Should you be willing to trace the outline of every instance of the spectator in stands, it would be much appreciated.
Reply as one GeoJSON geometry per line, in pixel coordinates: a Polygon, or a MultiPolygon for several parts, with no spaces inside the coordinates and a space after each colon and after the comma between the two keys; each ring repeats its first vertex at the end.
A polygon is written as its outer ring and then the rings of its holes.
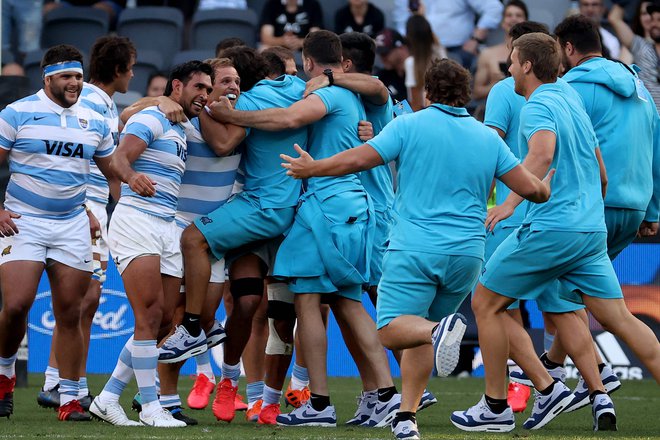
{"type": "Polygon", "coordinates": [[[108,14],[110,25],[113,28],[121,12],[126,6],[126,0],[46,0],[43,9],[44,14],[59,7],[66,6],[89,7],[93,7],[102,10],[108,14]]]}
{"type": "Polygon", "coordinates": [[[231,38],[226,38],[220,41],[216,46],[215,55],[216,53],[216,58],[220,58],[220,54],[223,50],[234,47],[246,46],[246,43],[241,39],[237,37],[229,37],[231,38]]]}
{"type": "Polygon", "coordinates": [[[629,49],[633,57],[633,62],[641,68],[639,76],[655,101],[656,107],[660,110],[660,84],[658,80],[658,64],[660,49],[660,1],[649,2],[646,9],[651,18],[649,31],[650,41],[634,33],[630,27],[624,20],[624,10],[620,5],[615,3],[609,13],[608,18],[618,37],[622,44],[629,49]]]}
{"type": "Polygon", "coordinates": [[[237,9],[247,9],[247,4],[246,0],[199,0],[198,10],[208,10],[224,8],[237,9]]]}
{"type": "Polygon", "coordinates": [[[266,60],[270,67],[276,65],[276,59],[284,61],[285,66],[284,70],[285,74],[289,75],[296,76],[298,72],[297,67],[295,60],[294,54],[291,50],[281,46],[273,46],[262,51],[261,54],[266,60]]]}
{"type": "Polygon", "coordinates": [[[261,43],[265,46],[282,46],[295,51],[301,50],[304,37],[310,32],[323,29],[323,19],[321,7],[316,0],[268,0],[263,9],[260,22],[260,35],[261,43]]]}
{"type": "MultiPolygon", "coordinates": [[[[502,14],[503,6],[499,0],[463,0],[441,1],[432,0],[428,1],[419,0],[419,8],[415,13],[425,15],[433,30],[440,40],[447,48],[450,57],[459,61],[467,68],[471,68],[476,59],[480,43],[484,44],[490,30],[496,28],[500,22],[502,14]]],[[[407,19],[410,15],[409,0],[395,0],[394,20],[400,33],[404,30],[407,19]]]]}
{"type": "Polygon", "coordinates": [[[651,17],[646,8],[652,3],[649,1],[640,1],[637,6],[635,14],[633,18],[632,25],[631,27],[634,33],[639,36],[648,40],[650,38],[651,17]]]}
{"type": "Polygon", "coordinates": [[[487,48],[479,55],[474,82],[473,98],[477,100],[485,99],[495,83],[507,76],[508,67],[507,62],[511,49],[511,38],[509,34],[510,29],[516,24],[528,20],[528,10],[526,4],[520,0],[511,0],[506,3],[503,14],[501,26],[505,34],[505,41],[500,44],[487,48]]]}
{"type": "Polygon", "coordinates": [[[579,13],[593,20],[596,23],[601,37],[603,49],[603,55],[608,58],[622,61],[628,64],[632,62],[632,56],[626,48],[622,47],[616,36],[601,26],[601,22],[605,14],[606,9],[604,4],[604,0],[579,0],[579,13]]]}
{"type": "Polygon", "coordinates": [[[155,72],[150,75],[148,79],[147,84],[146,97],[154,97],[163,96],[164,94],[168,79],[167,75],[162,72],[155,72]]]}
{"type": "Polygon", "coordinates": [[[434,33],[429,22],[421,15],[415,14],[409,18],[406,26],[408,45],[410,51],[410,55],[405,61],[405,83],[407,90],[408,100],[413,110],[416,111],[426,107],[425,91],[424,87],[425,81],[425,72],[435,59],[447,58],[447,52],[434,33]]]}
{"type": "Polygon", "coordinates": [[[42,24],[42,18],[41,11],[43,4],[43,0],[2,0],[2,42],[3,58],[5,58],[5,52],[9,51],[17,58],[16,61],[21,62],[26,53],[32,51],[37,50],[39,46],[42,24]],[[14,36],[16,41],[12,41],[14,36]]]}
{"type": "Polygon", "coordinates": [[[349,32],[362,32],[367,34],[374,39],[377,34],[383,30],[385,26],[385,20],[383,12],[377,7],[367,0],[348,0],[348,4],[342,8],[338,10],[335,16],[335,32],[338,34],[349,32]]]}
{"type": "Polygon", "coordinates": [[[409,57],[410,53],[405,40],[399,32],[393,29],[386,28],[376,36],[376,51],[380,57],[383,68],[378,70],[376,73],[380,80],[385,84],[393,98],[398,101],[402,101],[407,98],[407,92],[405,84],[405,60],[409,57]]]}

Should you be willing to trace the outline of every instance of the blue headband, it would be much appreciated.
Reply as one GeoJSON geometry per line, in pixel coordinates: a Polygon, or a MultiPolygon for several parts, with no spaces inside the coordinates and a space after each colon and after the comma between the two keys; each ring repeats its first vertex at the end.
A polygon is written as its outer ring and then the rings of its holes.
{"type": "Polygon", "coordinates": [[[82,64],[78,61],[66,61],[44,66],[43,73],[44,77],[51,76],[65,71],[69,72],[73,72],[83,74],[83,69],[82,64]]]}

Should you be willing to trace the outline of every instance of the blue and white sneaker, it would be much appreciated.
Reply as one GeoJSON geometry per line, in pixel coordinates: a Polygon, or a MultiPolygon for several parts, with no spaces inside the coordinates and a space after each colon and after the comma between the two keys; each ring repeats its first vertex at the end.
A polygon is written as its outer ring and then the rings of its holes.
{"type": "Polygon", "coordinates": [[[420,411],[436,403],[437,403],[437,399],[430,391],[426,390],[424,390],[424,392],[420,400],[420,402],[418,406],[417,411],[420,411]]]}
{"type": "Polygon", "coordinates": [[[511,432],[515,427],[515,420],[513,412],[509,406],[500,414],[494,414],[486,402],[484,395],[481,400],[475,405],[464,411],[457,411],[453,412],[450,418],[451,422],[458,428],[465,431],[486,432],[511,432]]]}
{"type": "Polygon", "coordinates": [[[435,353],[435,364],[438,377],[447,377],[452,373],[458,363],[460,352],[461,341],[467,327],[465,317],[459,313],[455,313],[442,319],[434,332],[432,336],[433,345],[435,353]]]}
{"type": "Polygon", "coordinates": [[[158,361],[162,363],[175,363],[203,353],[208,349],[207,342],[207,338],[203,329],[197,337],[191,336],[183,325],[176,327],[175,332],[167,338],[163,345],[159,349],[159,356],[158,361]]]}
{"type": "Polygon", "coordinates": [[[215,320],[213,326],[206,335],[207,341],[207,348],[210,349],[224,342],[226,338],[226,333],[224,328],[221,323],[217,320],[215,320]]]}
{"type": "Polygon", "coordinates": [[[416,421],[410,420],[393,420],[391,427],[392,431],[396,439],[401,440],[420,440],[419,432],[417,426],[416,421]]]}
{"type": "Polygon", "coordinates": [[[311,406],[311,401],[307,401],[306,403],[287,414],[281,414],[277,416],[276,421],[279,426],[305,426],[328,427],[336,427],[337,420],[335,408],[331,405],[321,411],[317,411],[311,406]]]}
{"type": "MultiPolygon", "coordinates": [[[[525,373],[520,369],[519,368],[510,370],[509,375],[510,380],[530,387],[534,387],[533,383],[525,373]]],[[[552,378],[559,381],[563,383],[566,381],[566,369],[562,366],[550,369],[546,369],[552,378]]]]}
{"type": "Polygon", "coordinates": [[[360,396],[357,397],[357,402],[358,406],[356,411],[354,417],[347,421],[345,425],[359,425],[367,421],[370,417],[373,411],[376,406],[378,398],[378,391],[372,391],[370,392],[361,392],[360,396]]]}
{"type": "Polygon", "coordinates": [[[539,429],[544,426],[561,413],[565,407],[569,404],[572,399],[572,391],[564,384],[555,380],[553,387],[552,392],[547,396],[535,391],[535,400],[530,417],[524,423],[522,428],[529,429],[539,429]]]}
{"type": "Polygon", "coordinates": [[[617,431],[616,418],[614,407],[614,405],[608,394],[600,394],[595,396],[592,405],[592,412],[594,420],[594,424],[593,427],[594,431],[617,431]]]}
{"type": "Polygon", "coordinates": [[[398,393],[393,395],[391,399],[386,402],[377,401],[374,409],[369,419],[361,424],[359,426],[368,427],[374,427],[381,428],[390,425],[400,407],[401,399],[401,394],[398,393]]]}
{"type": "MultiPolygon", "coordinates": [[[[589,405],[589,391],[584,379],[580,376],[576,387],[573,392],[573,399],[565,409],[563,412],[571,412],[589,405]]],[[[621,387],[621,383],[617,375],[613,371],[609,365],[605,365],[601,374],[601,380],[607,393],[610,394],[617,390],[621,387]]]]}

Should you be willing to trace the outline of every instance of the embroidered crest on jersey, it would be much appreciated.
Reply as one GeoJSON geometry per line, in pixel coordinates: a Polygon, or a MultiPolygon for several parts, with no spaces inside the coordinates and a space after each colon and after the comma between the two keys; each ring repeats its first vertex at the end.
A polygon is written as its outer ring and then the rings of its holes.
{"type": "Polygon", "coordinates": [[[79,124],[82,129],[87,129],[89,125],[89,123],[87,119],[82,118],[78,118],[78,120],[79,124]]]}
{"type": "Polygon", "coordinates": [[[9,245],[2,251],[1,256],[5,256],[10,254],[11,252],[12,245],[9,245]]]}

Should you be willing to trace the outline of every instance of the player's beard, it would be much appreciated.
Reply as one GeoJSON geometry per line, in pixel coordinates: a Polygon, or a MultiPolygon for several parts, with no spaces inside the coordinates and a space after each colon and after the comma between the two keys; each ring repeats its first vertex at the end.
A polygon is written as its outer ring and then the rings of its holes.
{"type": "Polygon", "coordinates": [[[67,87],[57,88],[51,86],[50,91],[52,95],[58,102],[62,107],[66,108],[70,107],[76,103],[79,97],[81,92],[81,88],[77,88],[76,93],[76,97],[71,103],[71,99],[67,95],[66,91],[67,87]]]}

